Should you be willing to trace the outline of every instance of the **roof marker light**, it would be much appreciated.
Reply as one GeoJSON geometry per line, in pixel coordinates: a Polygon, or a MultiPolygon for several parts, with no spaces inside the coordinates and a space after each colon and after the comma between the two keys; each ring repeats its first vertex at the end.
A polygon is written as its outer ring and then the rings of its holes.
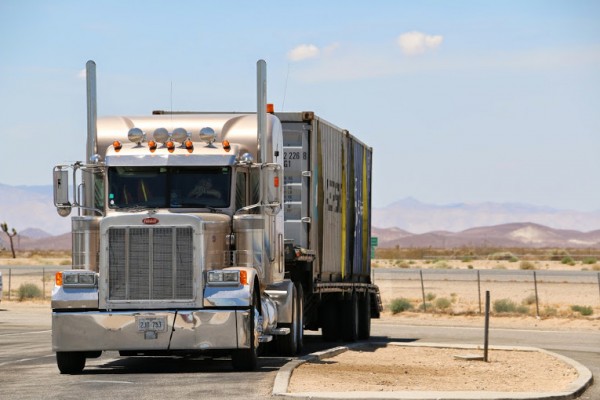
{"type": "Polygon", "coordinates": [[[184,144],[185,147],[189,153],[192,153],[194,148],[193,143],[190,139],[187,139],[184,144]]]}
{"type": "Polygon", "coordinates": [[[173,153],[175,149],[175,145],[173,141],[171,140],[170,140],[166,142],[166,146],[169,152],[169,153],[173,153]]]}
{"type": "Polygon", "coordinates": [[[231,148],[230,144],[228,140],[223,140],[222,145],[223,145],[223,149],[227,152],[228,152],[232,149],[231,148]]]}
{"type": "Polygon", "coordinates": [[[117,152],[118,152],[122,149],[122,145],[120,141],[116,140],[113,143],[114,150],[117,152]]]}
{"type": "Polygon", "coordinates": [[[153,140],[152,140],[148,142],[148,144],[150,152],[154,153],[157,148],[157,143],[153,140]]]}
{"type": "Polygon", "coordinates": [[[269,113],[273,114],[274,112],[274,105],[273,103],[269,103],[266,105],[266,109],[267,113],[269,113]]]}

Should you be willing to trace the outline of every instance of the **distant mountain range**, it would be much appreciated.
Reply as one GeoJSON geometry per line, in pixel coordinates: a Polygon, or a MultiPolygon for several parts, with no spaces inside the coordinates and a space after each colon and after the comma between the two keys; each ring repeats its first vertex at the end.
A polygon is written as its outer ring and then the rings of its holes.
{"type": "Polygon", "coordinates": [[[600,248],[600,230],[585,232],[570,230],[556,229],[533,223],[511,223],[493,226],[472,228],[460,232],[436,231],[419,234],[415,234],[396,228],[372,228],[372,236],[378,236],[378,246],[384,248],[399,247],[403,248],[412,247],[452,248],[463,247],[502,247],[531,248],[535,247],[544,248],[600,248]]]}
{"type": "MultiPolygon", "coordinates": [[[[407,198],[382,208],[374,208],[372,212],[372,236],[378,236],[380,247],[429,247],[485,246],[538,247],[600,247],[600,211],[586,212],[555,209],[524,204],[502,203],[491,203],[436,205],[423,203],[412,198],[407,198]]],[[[62,249],[67,250],[71,248],[70,229],[71,219],[58,216],[53,205],[52,186],[12,186],[0,184],[0,222],[7,222],[10,229],[15,228],[19,235],[14,239],[18,249],[62,249]]],[[[0,247],[8,248],[8,237],[0,231],[0,247]]]]}
{"type": "Polygon", "coordinates": [[[585,232],[600,229],[600,210],[589,212],[553,209],[555,208],[513,203],[496,203],[490,202],[469,204],[461,203],[442,205],[427,204],[412,198],[405,198],[386,207],[372,209],[372,226],[382,228],[398,228],[417,234],[435,231],[459,232],[476,227],[494,226],[504,224],[529,222],[557,229],[569,229],[585,232]]]}

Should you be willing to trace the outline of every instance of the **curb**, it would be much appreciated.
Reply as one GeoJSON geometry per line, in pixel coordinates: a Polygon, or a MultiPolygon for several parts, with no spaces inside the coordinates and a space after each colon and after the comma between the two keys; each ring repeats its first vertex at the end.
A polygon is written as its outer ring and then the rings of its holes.
{"type": "Polygon", "coordinates": [[[329,399],[368,399],[435,400],[473,400],[477,399],[486,400],[564,400],[577,398],[593,383],[593,377],[591,371],[580,363],[567,357],[542,349],[531,347],[509,346],[489,346],[490,350],[500,350],[533,352],[537,351],[557,358],[576,369],[579,377],[567,387],[563,392],[486,392],[464,391],[407,391],[373,392],[314,392],[288,393],[287,389],[294,369],[308,361],[320,360],[336,356],[350,349],[368,346],[387,346],[421,347],[481,350],[483,346],[473,345],[458,345],[435,343],[428,343],[370,342],[337,347],[324,351],[310,354],[289,362],[280,369],[276,376],[273,388],[272,395],[297,399],[308,399],[312,400],[329,399]]]}

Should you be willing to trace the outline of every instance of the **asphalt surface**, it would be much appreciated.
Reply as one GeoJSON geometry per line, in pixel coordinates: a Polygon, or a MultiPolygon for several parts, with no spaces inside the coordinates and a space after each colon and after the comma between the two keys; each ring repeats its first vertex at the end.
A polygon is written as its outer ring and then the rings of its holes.
{"type": "MultiPolygon", "coordinates": [[[[228,359],[143,358],[139,357],[120,358],[116,352],[107,352],[99,359],[89,360],[82,375],[59,375],[51,349],[50,310],[39,306],[34,311],[0,311],[0,399],[91,399],[124,398],[155,399],[165,397],[184,399],[199,398],[256,399],[269,398],[277,371],[291,359],[283,357],[261,357],[258,371],[244,373],[234,372],[228,359]]],[[[515,345],[539,347],[561,354],[580,362],[591,370],[594,375],[596,382],[600,382],[600,332],[550,331],[511,329],[492,329],[490,333],[490,345],[515,345]]],[[[387,320],[373,320],[372,333],[374,341],[425,342],[479,344],[483,342],[483,329],[468,327],[410,326],[387,320]]],[[[323,342],[319,335],[307,332],[304,354],[320,351],[342,344],[323,342]]],[[[588,389],[581,398],[585,400],[600,399],[600,384],[588,389]]],[[[4,304],[0,304],[0,310],[5,309],[4,304]]]]}

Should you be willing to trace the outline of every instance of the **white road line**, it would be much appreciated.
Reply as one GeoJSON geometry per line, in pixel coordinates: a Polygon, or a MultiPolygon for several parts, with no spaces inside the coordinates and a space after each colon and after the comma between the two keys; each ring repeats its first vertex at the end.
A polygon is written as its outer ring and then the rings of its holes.
{"type": "Polygon", "coordinates": [[[84,381],[81,382],[85,383],[99,383],[118,384],[134,384],[134,382],[124,381],[118,381],[100,380],[88,380],[84,381]]]}
{"type": "Polygon", "coordinates": [[[4,362],[5,363],[0,363],[0,367],[7,365],[31,361],[47,358],[52,357],[54,357],[54,354],[50,354],[52,355],[40,356],[42,357],[28,358],[22,359],[4,362]]]}
{"type": "Polygon", "coordinates": [[[44,333],[51,332],[51,330],[45,330],[41,331],[36,331],[26,332],[12,333],[0,334],[0,336],[9,336],[22,335],[31,334],[44,333]]]}

